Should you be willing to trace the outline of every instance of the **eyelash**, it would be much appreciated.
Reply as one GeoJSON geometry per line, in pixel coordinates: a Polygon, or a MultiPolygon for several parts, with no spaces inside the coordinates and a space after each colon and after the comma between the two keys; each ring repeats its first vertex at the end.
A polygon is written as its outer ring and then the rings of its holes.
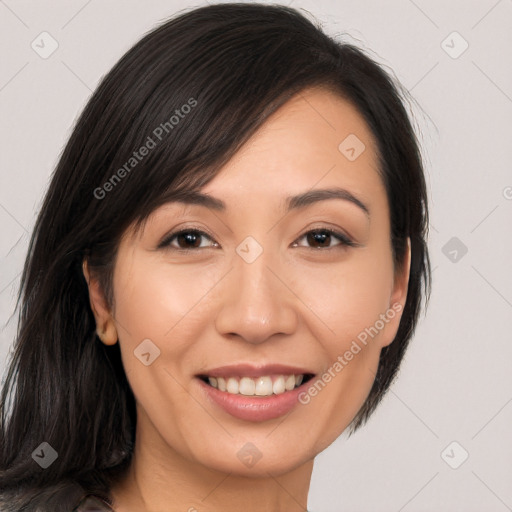
{"type": "MultiPolygon", "coordinates": [[[[324,233],[337,239],[340,242],[334,246],[325,248],[319,247],[320,248],[308,247],[313,250],[320,250],[318,249],[330,250],[338,248],[355,247],[359,245],[344,234],[344,233],[328,228],[315,228],[304,233],[293,243],[294,247],[298,247],[297,242],[309,234],[314,233],[324,233]]],[[[176,251],[185,252],[195,251],[199,249],[204,249],[204,247],[187,248],[173,247],[170,243],[180,235],[187,234],[194,234],[197,236],[203,236],[212,240],[212,238],[209,234],[197,229],[189,228],[191,229],[184,229],[170,234],[159,244],[158,248],[169,248],[176,251]]]]}

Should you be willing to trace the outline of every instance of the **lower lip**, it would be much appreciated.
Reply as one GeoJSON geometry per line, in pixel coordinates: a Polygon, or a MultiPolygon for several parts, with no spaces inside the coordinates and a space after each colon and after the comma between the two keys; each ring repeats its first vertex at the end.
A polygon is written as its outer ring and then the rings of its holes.
{"type": "Polygon", "coordinates": [[[208,384],[201,379],[197,378],[208,399],[212,401],[226,412],[235,417],[246,421],[259,422],[274,419],[289,413],[293,408],[299,404],[298,397],[304,384],[293,389],[277,395],[272,395],[264,397],[254,396],[246,396],[238,394],[233,394],[221,391],[208,384]]]}

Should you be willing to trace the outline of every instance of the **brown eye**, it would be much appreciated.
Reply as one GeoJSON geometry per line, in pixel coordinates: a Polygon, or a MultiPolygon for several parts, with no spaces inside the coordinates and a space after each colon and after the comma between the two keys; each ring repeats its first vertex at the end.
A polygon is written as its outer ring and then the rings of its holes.
{"type": "Polygon", "coordinates": [[[199,249],[218,246],[218,243],[212,241],[211,237],[202,231],[188,229],[190,230],[184,230],[171,234],[159,244],[159,248],[166,247],[179,250],[199,249]],[[213,242],[210,244],[203,244],[203,238],[213,242]]]}
{"type": "Polygon", "coordinates": [[[312,231],[306,235],[308,243],[313,246],[318,243],[321,247],[329,247],[331,244],[331,233],[324,231],[318,231],[314,232],[312,231]]]}
{"type": "Polygon", "coordinates": [[[187,232],[185,233],[181,233],[176,236],[176,240],[180,248],[201,247],[201,235],[197,233],[193,232],[187,232]]]}
{"type": "MultiPolygon", "coordinates": [[[[341,233],[328,229],[316,229],[308,232],[301,236],[298,240],[306,240],[307,244],[306,246],[315,249],[320,249],[324,248],[329,249],[339,246],[343,247],[348,246],[355,246],[356,244],[345,235],[341,233]]],[[[295,246],[305,246],[296,241],[295,246]]]]}

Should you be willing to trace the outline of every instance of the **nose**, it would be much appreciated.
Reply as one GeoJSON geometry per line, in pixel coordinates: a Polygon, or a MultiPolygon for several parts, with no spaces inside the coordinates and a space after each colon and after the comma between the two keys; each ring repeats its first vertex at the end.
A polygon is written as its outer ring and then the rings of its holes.
{"type": "Polygon", "coordinates": [[[252,344],[259,344],[278,334],[292,334],[296,330],[298,319],[297,311],[294,304],[295,296],[286,284],[286,280],[279,268],[268,259],[265,250],[254,262],[248,263],[238,256],[234,257],[234,266],[222,292],[221,306],[215,322],[217,331],[221,334],[227,336],[237,336],[252,344]]]}

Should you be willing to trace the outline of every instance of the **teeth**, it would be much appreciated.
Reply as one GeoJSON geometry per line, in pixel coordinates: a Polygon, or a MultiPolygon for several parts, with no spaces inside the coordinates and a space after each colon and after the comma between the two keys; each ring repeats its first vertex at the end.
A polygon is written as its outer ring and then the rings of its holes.
{"type": "Polygon", "coordinates": [[[270,377],[262,376],[257,379],[256,384],[255,394],[259,396],[269,396],[273,393],[272,386],[272,380],[270,377]]]}
{"type": "Polygon", "coordinates": [[[292,390],[295,388],[295,376],[293,375],[291,375],[287,377],[285,381],[285,388],[287,391],[292,390]]]}
{"type": "Polygon", "coordinates": [[[274,381],[273,386],[273,390],[274,394],[281,394],[285,392],[285,381],[283,376],[280,376],[274,381]]]}
{"type": "Polygon", "coordinates": [[[225,392],[227,390],[225,378],[220,377],[218,378],[217,379],[217,387],[220,391],[224,391],[225,392]]]}
{"type": "Polygon", "coordinates": [[[232,394],[239,394],[239,383],[237,379],[230,377],[227,382],[227,392],[231,393],[232,394]]]}
{"type": "Polygon", "coordinates": [[[239,393],[245,395],[251,396],[255,394],[255,390],[256,386],[255,381],[252,379],[247,377],[243,377],[240,381],[239,386],[239,393]]]}
{"type": "Polygon", "coordinates": [[[273,379],[269,376],[262,376],[257,378],[243,377],[230,377],[226,379],[222,377],[208,377],[208,381],[211,386],[225,392],[233,394],[239,394],[247,396],[269,396],[273,394],[281,394],[286,391],[290,391],[301,385],[304,375],[279,375],[273,379]]]}

